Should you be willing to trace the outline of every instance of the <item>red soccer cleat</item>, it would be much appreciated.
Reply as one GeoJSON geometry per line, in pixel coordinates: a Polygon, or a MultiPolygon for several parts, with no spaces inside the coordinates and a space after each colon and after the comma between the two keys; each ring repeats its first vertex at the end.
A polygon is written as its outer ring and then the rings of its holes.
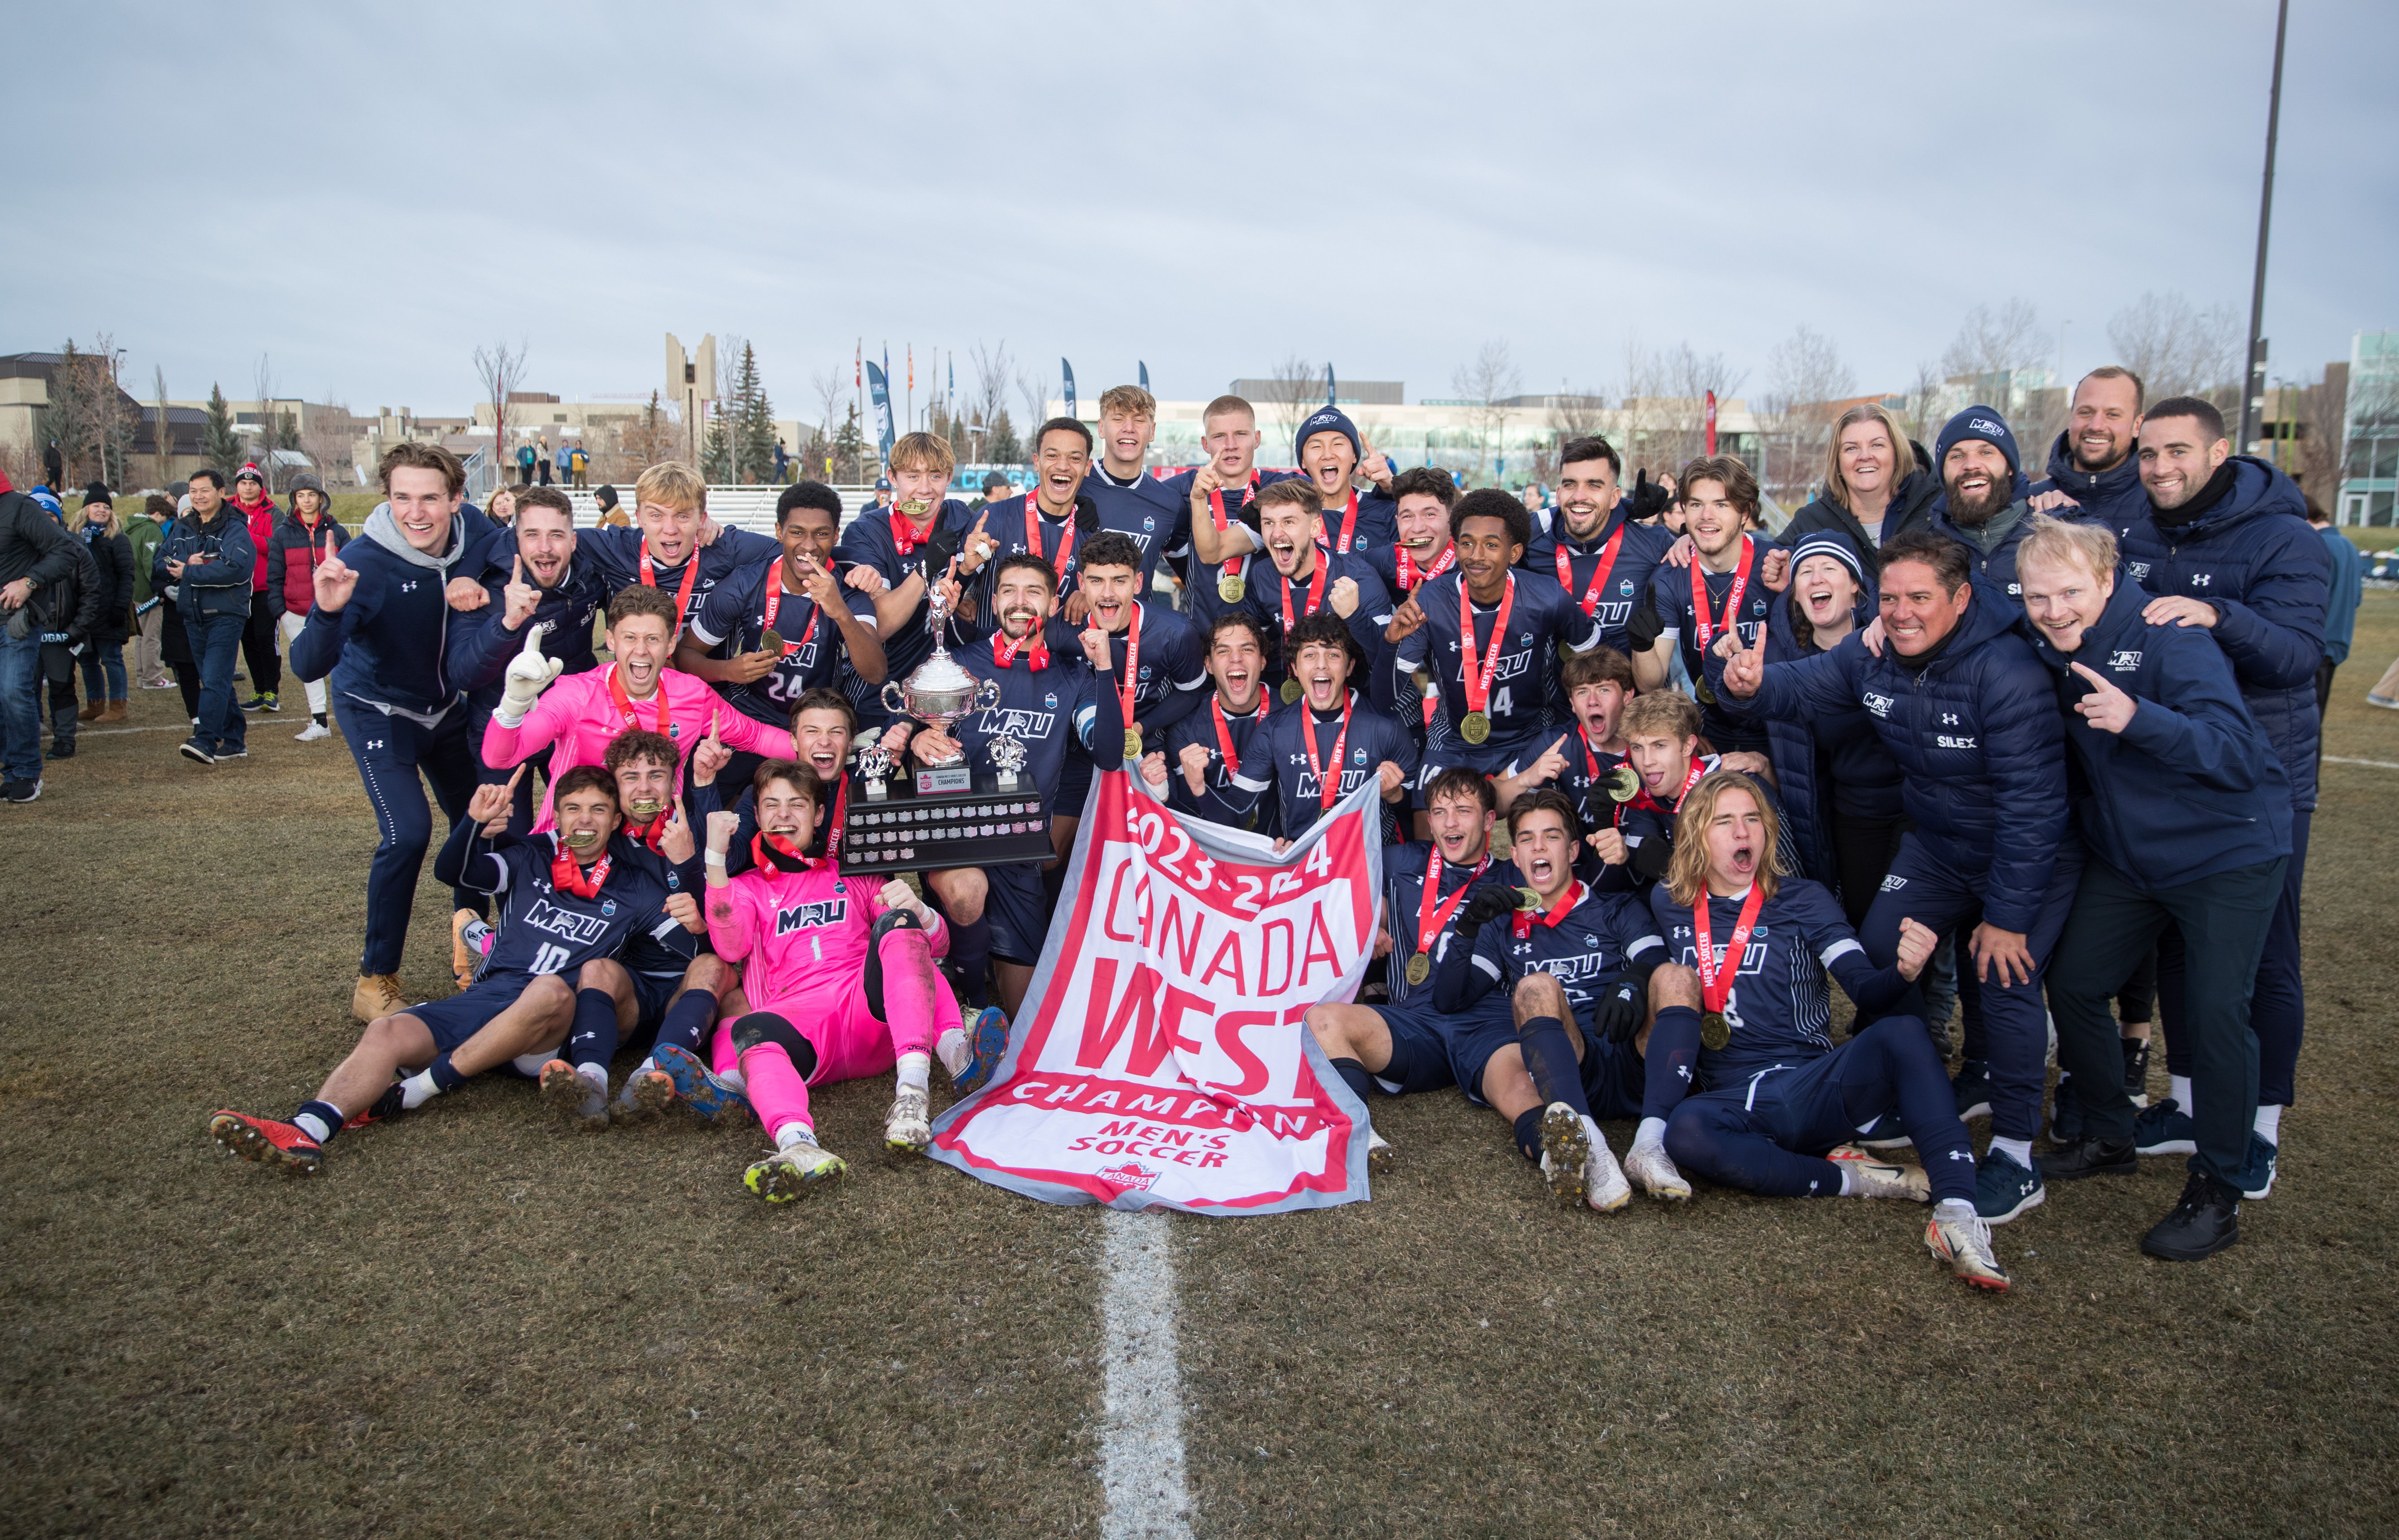
{"type": "Polygon", "coordinates": [[[324,1152],[319,1142],[293,1124],[252,1116],[223,1109],[212,1115],[210,1127],[210,1138],[224,1151],[251,1161],[280,1166],[297,1175],[312,1174],[320,1168],[324,1152]]]}

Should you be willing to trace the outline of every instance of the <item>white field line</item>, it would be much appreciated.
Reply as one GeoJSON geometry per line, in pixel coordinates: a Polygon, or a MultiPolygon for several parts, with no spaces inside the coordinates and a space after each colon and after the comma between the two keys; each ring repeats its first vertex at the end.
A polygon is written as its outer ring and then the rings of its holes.
{"type": "Polygon", "coordinates": [[[1110,1209],[1104,1216],[1105,1274],[1102,1304],[1105,1361],[1101,1460],[1105,1509],[1102,1526],[1103,1540],[1191,1540],[1190,1502],[1186,1484],[1174,1272],[1170,1245],[1170,1216],[1163,1210],[1131,1212],[1110,1209]]]}
{"type": "Polygon", "coordinates": [[[2365,759],[2326,755],[2323,757],[2325,763],[2399,770],[2399,762],[2387,762],[2365,759]]]}

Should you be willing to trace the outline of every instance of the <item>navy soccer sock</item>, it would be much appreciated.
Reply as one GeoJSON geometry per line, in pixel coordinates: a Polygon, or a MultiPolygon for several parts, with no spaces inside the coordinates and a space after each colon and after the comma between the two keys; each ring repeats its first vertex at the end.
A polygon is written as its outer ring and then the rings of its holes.
{"type": "Polygon", "coordinates": [[[339,1109],[327,1102],[313,1100],[305,1103],[294,1114],[290,1121],[300,1128],[321,1144],[329,1141],[344,1126],[346,1117],[339,1109]]]}
{"type": "Polygon", "coordinates": [[[1659,1010],[1646,1047],[1643,1118],[1667,1119],[1693,1089],[1697,1058],[1701,1048],[1701,1015],[1695,1009],[1685,1006],[1667,1006],[1659,1010]]]}
{"type": "Polygon", "coordinates": [[[604,1079],[606,1068],[618,1044],[618,1030],[616,1002],[609,991],[594,989],[577,990],[575,1013],[564,1057],[578,1072],[596,1064],[604,1079]]]}
{"type": "Polygon", "coordinates": [[[444,1092],[454,1090],[464,1085],[468,1077],[454,1067],[450,1052],[444,1051],[437,1056],[427,1071],[436,1087],[444,1092]]]}
{"type": "Polygon", "coordinates": [[[1856,1127],[1867,1124],[1895,1102],[1928,1177],[1934,1200],[1960,1198],[1970,1202],[1975,1198],[1975,1168],[1970,1136],[1956,1114],[1956,1099],[1943,1064],[1917,1019],[1902,1017],[1877,1021],[1842,1047],[1837,1072],[1844,1115],[1856,1127]]]}
{"type": "Polygon", "coordinates": [[[968,1006],[979,1009],[989,1005],[988,967],[993,933],[987,914],[969,923],[951,922],[950,957],[958,969],[968,1006]]]}
{"type": "Polygon", "coordinates": [[[653,1050],[671,1045],[697,1055],[703,1036],[715,1020],[720,1005],[718,997],[708,990],[696,988],[687,991],[669,1007],[659,1027],[653,1050]]]}
{"type": "Polygon", "coordinates": [[[1563,1101],[1577,1113],[1588,1117],[1590,1110],[1580,1074],[1580,1066],[1562,1020],[1550,1017],[1534,1017],[1518,1026],[1518,1039],[1525,1064],[1544,1104],[1563,1101]]]}
{"type": "Polygon", "coordinates": [[[1372,1081],[1370,1074],[1360,1060],[1349,1058],[1330,1060],[1332,1066],[1362,1105],[1368,1101],[1372,1081]]]}
{"type": "Polygon", "coordinates": [[[1538,1162],[1541,1155],[1540,1127],[1545,1106],[1536,1106],[1514,1118],[1513,1128],[1515,1142],[1521,1153],[1528,1159],[1538,1162]]]}

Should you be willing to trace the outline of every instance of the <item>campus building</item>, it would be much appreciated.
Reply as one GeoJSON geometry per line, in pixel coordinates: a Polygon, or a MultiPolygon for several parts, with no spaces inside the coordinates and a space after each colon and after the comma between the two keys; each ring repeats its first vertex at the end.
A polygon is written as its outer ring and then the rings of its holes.
{"type": "Polygon", "coordinates": [[[2343,424],[2344,461],[2337,507],[2338,521],[2345,526],[2391,527],[2394,521],[2394,493],[2399,493],[2399,331],[2360,332],[2353,337],[2343,424]]]}

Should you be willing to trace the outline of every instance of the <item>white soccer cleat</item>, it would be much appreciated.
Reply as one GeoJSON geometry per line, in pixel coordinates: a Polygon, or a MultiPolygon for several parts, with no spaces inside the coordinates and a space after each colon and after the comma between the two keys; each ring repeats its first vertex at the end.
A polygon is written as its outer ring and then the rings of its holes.
{"type": "Polygon", "coordinates": [[[1583,1121],[1589,1147],[1585,1174],[1586,1201],[1595,1211],[1607,1212],[1620,1209],[1631,1201],[1632,1188],[1595,1121],[1585,1115],[1583,1121]]]}
{"type": "Polygon", "coordinates": [[[749,1191],[768,1203],[782,1203],[801,1198],[846,1175],[847,1163],[807,1140],[801,1140],[749,1167],[742,1181],[749,1191]]]}
{"type": "Polygon", "coordinates": [[[886,1142],[890,1149],[907,1154],[921,1154],[931,1142],[928,1099],[927,1089],[910,1086],[900,1086],[887,1117],[886,1142]]]}
{"type": "Polygon", "coordinates": [[[1388,1174],[1394,1158],[1392,1146],[1376,1131],[1369,1127],[1366,1155],[1369,1171],[1375,1175],[1388,1174]]]}
{"type": "Polygon", "coordinates": [[[1545,1109],[1540,1126],[1541,1148],[1540,1169],[1552,1197],[1562,1204],[1571,1205],[1581,1202],[1587,1196],[1591,1141],[1584,1120],[1565,1102],[1552,1102],[1545,1109]]]}
{"type": "Polygon", "coordinates": [[[1955,1202],[1936,1206],[1925,1231],[1924,1243],[1937,1259],[1949,1264],[1956,1276],[1973,1287],[1997,1291],[2008,1290],[2011,1279],[1997,1264],[1990,1239],[1990,1226],[1974,1213],[1971,1205],[1955,1202]]]}
{"type": "Polygon", "coordinates": [[[1896,1198],[1921,1203],[1930,1201],[1929,1177],[1922,1168],[1884,1162],[1854,1145],[1842,1145],[1827,1153],[1826,1157],[1848,1176],[1850,1196],[1872,1198],[1896,1198]]]}
{"type": "Polygon", "coordinates": [[[1687,1179],[1683,1178],[1660,1141],[1655,1139],[1646,1141],[1636,1140],[1624,1159],[1623,1169],[1628,1179],[1654,1197],[1663,1200],[1689,1200],[1693,1196],[1693,1190],[1687,1179]]]}

